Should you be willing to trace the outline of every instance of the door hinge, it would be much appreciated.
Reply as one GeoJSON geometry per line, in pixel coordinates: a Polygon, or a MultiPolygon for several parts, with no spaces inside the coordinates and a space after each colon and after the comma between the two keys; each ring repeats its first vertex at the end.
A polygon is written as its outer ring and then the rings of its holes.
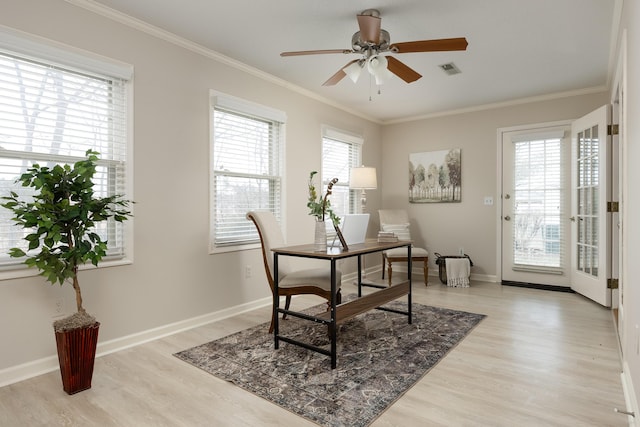
{"type": "Polygon", "coordinates": [[[618,135],[619,133],[619,125],[617,124],[611,124],[607,126],[607,134],[610,135],[618,135]]]}
{"type": "Polygon", "coordinates": [[[618,289],[619,283],[619,279],[617,278],[611,278],[607,279],[607,288],[610,289],[618,289]]]}
{"type": "Polygon", "coordinates": [[[619,202],[607,202],[607,212],[612,213],[618,213],[619,211],[619,202]]]}

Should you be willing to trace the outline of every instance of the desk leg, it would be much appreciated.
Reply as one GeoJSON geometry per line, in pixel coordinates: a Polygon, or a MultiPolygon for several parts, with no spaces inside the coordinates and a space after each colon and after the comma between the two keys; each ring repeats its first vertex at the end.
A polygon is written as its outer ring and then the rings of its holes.
{"type": "Polygon", "coordinates": [[[358,293],[358,297],[362,297],[362,276],[361,272],[362,260],[362,255],[358,255],[357,260],[357,277],[358,293]]]}
{"type": "Polygon", "coordinates": [[[329,331],[331,346],[331,368],[335,369],[337,365],[337,342],[336,307],[337,276],[336,271],[336,260],[331,258],[331,301],[330,314],[331,322],[329,325],[329,331]]]}
{"type": "Polygon", "coordinates": [[[408,324],[412,324],[412,266],[411,249],[411,245],[407,245],[408,265],[408,280],[409,284],[408,299],[408,324]]]}
{"type": "Polygon", "coordinates": [[[279,292],[278,283],[279,279],[278,270],[278,254],[274,252],[274,264],[273,262],[274,270],[274,282],[273,305],[273,310],[274,332],[274,348],[277,349],[279,348],[279,315],[278,311],[279,305],[279,292]]]}

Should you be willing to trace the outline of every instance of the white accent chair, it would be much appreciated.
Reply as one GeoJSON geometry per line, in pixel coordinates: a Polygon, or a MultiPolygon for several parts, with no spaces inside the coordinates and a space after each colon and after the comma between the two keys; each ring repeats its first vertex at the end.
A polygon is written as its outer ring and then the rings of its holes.
{"type": "MultiPolygon", "coordinates": [[[[285,309],[289,309],[292,295],[313,294],[326,298],[329,310],[331,297],[331,273],[330,268],[324,268],[306,269],[294,271],[289,264],[289,257],[281,256],[278,260],[279,272],[278,277],[279,296],[286,296],[285,309]]],[[[273,268],[273,253],[270,249],[287,246],[282,231],[274,215],[268,211],[251,211],[246,214],[246,218],[254,223],[258,231],[261,242],[263,259],[266,275],[273,295],[275,291],[273,268]]],[[[340,287],[342,276],[341,270],[336,270],[337,287],[336,294],[336,303],[341,304],[341,294],[340,287]]],[[[272,316],[269,333],[273,332],[275,318],[272,316]]]]}
{"type": "MultiPolygon", "coordinates": [[[[410,221],[406,210],[397,210],[385,209],[379,211],[380,226],[382,231],[387,231],[394,232],[399,240],[412,240],[410,230],[410,221]]],[[[382,275],[383,280],[386,267],[388,274],[388,282],[391,286],[392,274],[392,263],[397,262],[407,262],[407,249],[405,247],[388,250],[382,253],[383,260],[382,275]]],[[[422,248],[411,246],[411,258],[412,262],[423,262],[423,267],[424,281],[425,287],[428,283],[428,251],[422,248]]]]}

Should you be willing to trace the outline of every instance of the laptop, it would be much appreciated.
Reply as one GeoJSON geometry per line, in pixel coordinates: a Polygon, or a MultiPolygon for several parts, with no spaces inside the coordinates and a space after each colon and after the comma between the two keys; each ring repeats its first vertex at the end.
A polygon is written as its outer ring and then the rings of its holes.
{"type": "MultiPolygon", "coordinates": [[[[370,214],[367,213],[363,214],[347,214],[343,217],[340,225],[340,229],[347,245],[357,244],[366,242],[365,241],[370,214]]],[[[331,246],[340,245],[340,243],[336,238],[331,246]]]]}

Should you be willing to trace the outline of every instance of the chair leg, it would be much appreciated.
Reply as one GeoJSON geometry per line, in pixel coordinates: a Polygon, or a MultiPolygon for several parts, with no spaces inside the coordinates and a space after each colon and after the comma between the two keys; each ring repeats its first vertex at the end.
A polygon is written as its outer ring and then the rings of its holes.
{"type": "MultiPolygon", "coordinates": [[[[291,301],[291,295],[287,295],[289,296],[286,296],[285,305],[285,310],[289,310],[290,305],[291,301]]],[[[285,319],[286,319],[287,314],[285,313],[284,313],[282,318],[285,319]]]]}
{"type": "Polygon", "coordinates": [[[425,286],[428,286],[428,258],[425,258],[424,261],[423,271],[424,277],[424,282],[425,286]]]}
{"type": "MultiPolygon", "coordinates": [[[[342,298],[341,289],[337,289],[339,290],[336,293],[336,303],[337,305],[342,303],[342,298]]],[[[331,303],[330,299],[327,299],[326,305],[327,303],[327,310],[325,311],[330,311],[331,307],[331,303]]]]}
{"type": "Polygon", "coordinates": [[[388,285],[391,286],[392,282],[392,262],[388,259],[387,258],[388,268],[388,285]]]}
{"type": "Polygon", "coordinates": [[[271,321],[268,333],[270,334],[273,333],[274,327],[274,319],[273,310],[272,313],[271,321]]]}

